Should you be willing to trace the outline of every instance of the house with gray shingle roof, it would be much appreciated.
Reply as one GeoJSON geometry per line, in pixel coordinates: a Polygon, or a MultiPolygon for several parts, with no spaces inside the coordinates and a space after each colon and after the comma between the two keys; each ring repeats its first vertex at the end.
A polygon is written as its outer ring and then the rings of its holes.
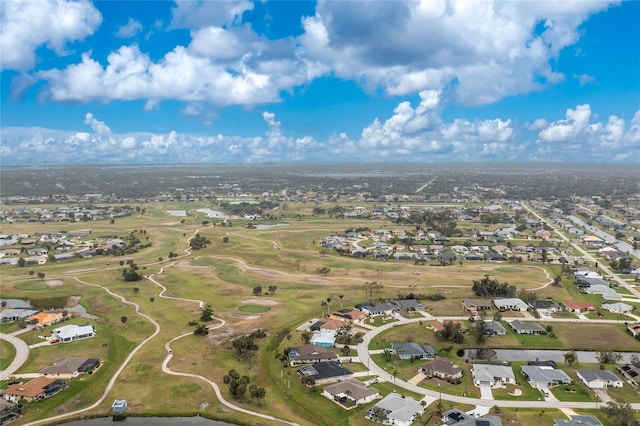
{"type": "Polygon", "coordinates": [[[370,420],[386,424],[391,424],[397,426],[410,426],[413,422],[415,418],[423,413],[424,409],[419,402],[408,396],[401,395],[397,393],[393,392],[377,403],[367,411],[366,418],[370,420]]]}
{"type": "Polygon", "coordinates": [[[618,387],[623,387],[623,383],[620,378],[610,371],[606,370],[577,370],[576,372],[579,379],[590,388],[595,389],[601,389],[609,387],[607,386],[618,387]]]}
{"type": "Polygon", "coordinates": [[[362,382],[356,379],[349,379],[326,387],[323,392],[324,396],[346,407],[354,407],[363,404],[365,404],[379,397],[380,393],[377,389],[365,386],[362,382]]]}
{"type": "Polygon", "coordinates": [[[537,365],[522,365],[522,372],[523,374],[534,388],[542,389],[564,384],[570,384],[572,380],[564,371],[549,366],[537,365]]]}
{"type": "Polygon", "coordinates": [[[519,334],[534,334],[539,335],[546,334],[546,330],[538,323],[533,321],[529,321],[513,320],[509,324],[514,331],[519,334]]]}
{"type": "Polygon", "coordinates": [[[514,373],[511,367],[503,365],[474,363],[472,368],[472,372],[474,380],[474,384],[477,386],[499,386],[507,383],[514,384],[516,383],[514,373]]]}

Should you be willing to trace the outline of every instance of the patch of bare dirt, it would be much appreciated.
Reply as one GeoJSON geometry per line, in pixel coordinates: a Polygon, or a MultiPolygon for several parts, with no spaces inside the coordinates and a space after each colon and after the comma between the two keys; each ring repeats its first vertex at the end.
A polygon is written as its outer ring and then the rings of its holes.
{"type": "Polygon", "coordinates": [[[258,314],[250,314],[234,313],[230,313],[229,316],[246,320],[255,320],[260,319],[261,316],[258,314]]]}
{"type": "Polygon", "coordinates": [[[331,284],[334,282],[331,280],[326,278],[316,277],[309,277],[307,280],[310,282],[321,284],[331,284]]]}
{"type": "Polygon", "coordinates": [[[63,281],[61,280],[49,280],[45,282],[48,286],[55,287],[61,286],[63,285],[63,281]]]}
{"type": "Polygon", "coordinates": [[[204,268],[208,268],[205,266],[197,265],[193,265],[190,261],[184,260],[180,261],[175,264],[175,267],[182,268],[199,268],[197,269],[204,268]]]}
{"type": "Polygon", "coordinates": [[[276,278],[284,276],[286,274],[276,271],[272,271],[260,269],[255,269],[251,271],[257,274],[273,278],[276,278]]]}
{"type": "Polygon", "coordinates": [[[277,305],[280,303],[279,302],[272,299],[254,298],[248,298],[250,299],[245,299],[240,301],[239,303],[246,304],[252,304],[263,305],[272,306],[277,305]]]}

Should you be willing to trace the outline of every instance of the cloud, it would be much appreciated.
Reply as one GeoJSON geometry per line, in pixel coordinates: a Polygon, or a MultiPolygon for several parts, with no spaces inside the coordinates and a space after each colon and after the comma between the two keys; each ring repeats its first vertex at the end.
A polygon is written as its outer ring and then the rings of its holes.
{"type": "Polygon", "coordinates": [[[596,81],[595,77],[585,74],[574,74],[573,77],[579,81],[580,86],[584,86],[588,84],[595,83],[596,81]]]}
{"type": "MultiPolygon", "coordinates": [[[[168,29],[187,28],[191,38],[185,45],[174,46],[158,59],[133,44],[113,50],[104,62],[85,52],[80,61],[62,68],[40,71],[35,75],[44,82],[44,94],[55,102],[77,102],[145,99],[145,109],[155,109],[164,100],[205,103],[217,109],[232,105],[253,106],[280,102],[282,93],[304,86],[321,76],[332,76],[356,81],[369,91],[394,96],[409,96],[425,91],[439,92],[452,103],[469,106],[489,104],[509,96],[542,90],[545,86],[563,81],[566,77],[551,67],[563,49],[576,43],[580,37],[579,27],[592,15],[605,9],[616,1],[562,2],[516,2],[494,1],[472,2],[425,1],[397,2],[355,2],[319,1],[314,15],[302,18],[303,33],[299,36],[269,39],[257,33],[243,19],[243,15],[253,9],[253,3],[246,1],[189,1],[176,1],[168,29]]],[[[124,35],[137,28],[137,22],[130,19],[128,24],[118,30],[124,35]]]]}
{"type": "Polygon", "coordinates": [[[546,128],[542,130],[539,135],[539,141],[546,142],[563,142],[574,139],[579,134],[584,132],[587,128],[591,114],[591,110],[589,104],[577,106],[575,110],[569,109],[566,112],[566,119],[557,121],[552,123],[546,128]]]}
{"type": "Polygon", "coordinates": [[[535,143],[527,141],[532,124],[519,127],[510,119],[495,118],[473,121],[462,119],[445,122],[440,115],[442,104],[439,92],[427,91],[421,93],[416,106],[408,101],[401,101],[387,118],[372,120],[355,139],[343,132],[334,134],[322,141],[309,136],[294,137],[287,134],[286,126],[273,112],[263,111],[262,115],[266,128],[263,134],[248,136],[209,134],[131,132],[123,134],[114,134],[106,123],[87,112],[84,122],[91,127],[92,132],[68,131],[39,128],[3,127],[0,149],[4,164],[30,164],[55,158],[62,163],[255,163],[300,162],[369,162],[502,161],[605,162],[637,163],[640,146],[640,111],[636,112],[628,125],[623,118],[611,115],[605,123],[592,121],[594,116],[589,105],[579,105],[574,109],[568,109],[564,118],[553,121],[541,130],[535,143]]]}
{"type": "Polygon", "coordinates": [[[143,28],[141,23],[133,18],[129,17],[127,24],[119,27],[116,32],[115,36],[122,38],[129,38],[133,37],[140,32],[143,28]]]}
{"type": "Polygon", "coordinates": [[[102,136],[103,135],[108,136],[111,134],[111,130],[106,124],[106,123],[95,118],[92,113],[86,113],[84,124],[89,124],[94,131],[95,132],[102,136]]]}
{"type": "Polygon", "coordinates": [[[299,38],[308,59],[320,62],[334,71],[339,77],[359,80],[370,90],[381,88],[388,94],[405,95],[425,90],[441,90],[450,88],[457,102],[467,105],[479,105],[491,103],[507,96],[539,90],[546,84],[561,81],[565,78],[549,66],[550,61],[558,56],[561,50],[577,42],[580,34],[578,28],[589,16],[609,7],[609,2],[510,2],[498,1],[468,2],[425,1],[411,2],[371,2],[364,9],[361,2],[319,1],[315,15],[303,19],[304,35],[299,38]]]}
{"type": "Polygon", "coordinates": [[[225,0],[212,1],[204,0],[176,0],[176,5],[172,10],[172,20],[170,24],[170,28],[200,28],[210,26],[221,27],[236,23],[241,20],[242,14],[253,9],[253,3],[249,1],[225,0]]]}
{"type": "Polygon", "coordinates": [[[3,0],[1,5],[0,22],[0,69],[28,70],[35,65],[35,50],[42,46],[52,49],[59,55],[66,55],[65,50],[68,42],[83,40],[87,36],[93,34],[102,21],[102,17],[99,11],[88,1],[48,0],[32,1],[28,0],[3,0]]]}

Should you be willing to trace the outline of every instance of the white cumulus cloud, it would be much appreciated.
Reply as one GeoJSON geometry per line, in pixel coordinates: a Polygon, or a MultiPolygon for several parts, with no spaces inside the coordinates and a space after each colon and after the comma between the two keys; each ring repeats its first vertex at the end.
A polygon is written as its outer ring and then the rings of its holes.
{"type": "Polygon", "coordinates": [[[93,33],[102,22],[102,17],[99,11],[89,2],[85,0],[76,1],[60,0],[3,0],[0,5],[0,69],[8,69],[27,70],[33,67],[35,63],[35,52],[39,47],[44,46],[54,50],[58,55],[64,55],[67,43],[82,40],[93,33]]]}

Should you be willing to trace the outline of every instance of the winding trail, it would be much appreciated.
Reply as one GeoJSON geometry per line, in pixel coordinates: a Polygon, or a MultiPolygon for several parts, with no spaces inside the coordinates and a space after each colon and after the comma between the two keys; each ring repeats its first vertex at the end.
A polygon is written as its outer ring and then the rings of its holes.
{"type": "MultiPolygon", "coordinates": [[[[231,409],[240,412],[254,416],[295,426],[300,426],[296,423],[292,422],[269,415],[245,409],[234,404],[224,399],[219,387],[216,383],[203,376],[190,373],[186,373],[174,371],[169,368],[168,364],[173,357],[173,352],[171,348],[171,343],[188,336],[192,336],[194,333],[186,333],[172,339],[164,344],[167,351],[167,355],[163,361],[162,366],[162,371],[167,374],[171,375],[195,378],[203,381],[209,384],[213,389],[218,399],[222,404],[231,409]]],[[[197,302],[202,310],[205,306],[204,301],[200,300],[173,297],[163,295],[168,289],[155,279],[153,275],[161,274],[165,268],[161,268],[157,273],[144,277],[162,289],[158,296],[160,298],[184,301],[189,302],[197,302]]],[[[212,318],[220,322],[218,324],[208,327],[209,331],[223,326],[227,323],[222,319],[215,316],[212,318]]]]}

